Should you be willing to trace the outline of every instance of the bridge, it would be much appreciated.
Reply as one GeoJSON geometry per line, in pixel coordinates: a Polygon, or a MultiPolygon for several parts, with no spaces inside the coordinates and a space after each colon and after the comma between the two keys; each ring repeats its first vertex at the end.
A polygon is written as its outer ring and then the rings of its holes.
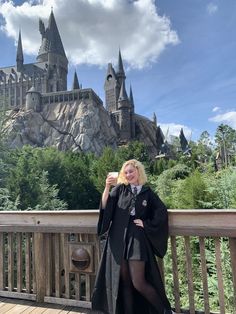
{"type": "MultiPolygon", "coordinates": [[[[78,210],[74,211],[0,211],[0,313],[62,313],[91,313],[91,296],[103,242],[96,237],[96,227],[98,216],[98,210],[78,210]]],[[[236,210],[169,210],[169,226],[170,236],[168,252],[164,260],[158,260],[161,272],[172,307],[178,313],[204,313],[208,314],[212,313],[229,314],[236,313],[236,210]],[[212,301],[217,298],[217,305],[212,301]],[[215,272],[215,279],[211,278],[215,272]]]]}

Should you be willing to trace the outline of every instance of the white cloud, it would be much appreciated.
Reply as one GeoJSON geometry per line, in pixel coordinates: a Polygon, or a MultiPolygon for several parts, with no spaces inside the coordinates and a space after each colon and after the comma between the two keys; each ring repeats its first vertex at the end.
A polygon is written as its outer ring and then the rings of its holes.
{"type": "Polygon", "coordinates": [[[207,12],[210,14],[208,15],[212,15],[215,14],[218,10],[218,6],[215,4],[211,2],[211,4],[210,2],[207,6],[207,12]]]}
{"type": "Polygon", "coordinates": [[[19,27],[21,28],[23,45],[24,51],[29,54],[37,54],[41,41],[40,35],[38,29],[38,21],[39,17],[43,19],[46,25],[52,7],[67,55],[73,64],[92,64],[101,66],[105,65],[109,62],[115,62],[117,59],[118,48],[121,48],[123,59],[127,62],[130,67],[138,68],[142,68],[154,63],[169,44],[174,45],[179,43],[179,39],[176,31],[171,29],[171,23],[169,18],[158,15],[154,0],[141,0],[137,1],[123,0],[45,0],[29,1],[17,6],[12,1],[0,0],[0,11],[5,24],[1,26],[2,31],[8,36],[17,40],[19,27]]]}
{"type": "Polygon", "coordinates": [[[212,111],[212,112],[216,112],[220,110],[220,107],[217,106],[213,108],[212,111]]]}
{"type": "Polygon", "coordinates": [[[232,127],[236,129],[236,111],[230,111],[228,112],[214,116],[214,117],[209,118],[209,122],[210,121],[218,123],[222,123],[227,124],[232,127]]]}
{"type": "Polygon", "coordinates": [[[179,124],[171,123],[167,124],[160,124],[160,126],[162,130],[165,137],[167,136],[167,140],[171,135],[179,137],[181,128],[183,128],[184,134],[187,140],[189,141],[191,138],[192,134],[192,130],[187,126],[179,124]]]}

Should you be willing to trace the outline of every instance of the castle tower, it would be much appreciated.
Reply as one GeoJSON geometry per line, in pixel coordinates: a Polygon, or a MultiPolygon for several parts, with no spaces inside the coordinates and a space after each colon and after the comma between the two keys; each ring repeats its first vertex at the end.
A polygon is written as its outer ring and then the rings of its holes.
{"type": "Polygon", "coordinates": [[[19,31],[19,33],[17,49],[16,64],[17,72],[21,72],[23,71],[24,61],[23,51],[22,44],[21,35],[21,31],[19,31]]]}
{"type": "Polygon", "coordinates": [[[56,23],[53,11],[51,11],[47,28],[45,30],[45,26],[41,19],[39,22],[39,30],[42,36],[42,40],[37,59],[40,62],[44,62],[46,67],[47,75],[47,82],[44,88],[43,93],[54,92],[58,91],[67,90],[67,80],[68,66],[68,62],[61,39],[56,23]]]}
{"type": "Polygon", "coordinates": [[[115,71],[111,63],[109,63],[108,66],[105,82],[104,86],[105,94],[105,103],[107,111],[111,112],[111,113],[117,110],[117,101],[119,96],[120,88],[120,87],[117,82],[117,79],[115,71]]]}
{"type": "Polygon", "coordinates": [[[28,92],[26,94],[26,110],[33,110],[37,112],[40,112],[41,110],[41,94],[37,91],[36,90],[34,86],[32,86],[28,92]]]}
{"type": "Polygon", "coordinates": [[[130,102],[128,98],[125,86],[125,82],[123,79],[121,87],[118,102],[118,109],[120,112],[119,127],[120,125],[120,141],[122,142],[126,142],[130,141],[132,137],[131,124],[131,109],[130,102]]]}
{"type": "Polygon", "coordinates": [[[104,86],[105,92],[105,100],[106,108],[110,113],[114,112],[119,109],[118,108],[118,100],[122,83],[126,78],[124,70],[123,63],[120,50],[119,49],[118,62],[118,68],[116,73],[111,63],[108,64],[108,67],[104,86]]]}

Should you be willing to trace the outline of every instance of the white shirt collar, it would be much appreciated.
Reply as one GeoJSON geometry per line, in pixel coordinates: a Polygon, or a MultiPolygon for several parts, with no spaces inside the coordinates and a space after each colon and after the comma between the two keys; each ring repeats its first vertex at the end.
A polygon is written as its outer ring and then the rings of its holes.
{"type": "Polygon", "coordinates": [[[131,188],[133,192],[135,186],[137,189],[137,193],[139,193],[141,191],[142,187],[142,185],[135,185],[131,184],[131,188]]]}

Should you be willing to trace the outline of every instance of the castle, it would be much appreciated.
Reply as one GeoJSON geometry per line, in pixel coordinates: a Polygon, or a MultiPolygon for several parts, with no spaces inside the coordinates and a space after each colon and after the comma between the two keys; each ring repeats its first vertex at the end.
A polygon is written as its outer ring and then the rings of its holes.
{"type": "MultiPolygon", "coordinates": [[[[7,109],[11,109],[15,112],[32,110],[39,113],[43,111],[45,107],[50,108],[59,104],[70,104],[74,103],[78,104],[84,101],[95,107],[103,107],[102,101],[91,88],[81,89],[76,72],[75,73],[71,92],[67,90],[68,61],[57,26],[53,12],[51,10],[47,28],[45,26],[42,20],[39,20],[39,29],[42,39],[37,58],[35,63],[25,64],[21,36],[21,31],[19,34],[16,57],[16,65],[3,68],[0,68],[0,108],[7,109]]],[[[111,63],[109,62],[104,86],[105,94],[105,109],[111,122],[111,126],[114,131],[116,139],[116,145],[120,145],[125,144],[135,139],[145,142],[153,156],[160,153],[164,142],[163,134],[160,129],[156,124],[156,116],[154,115],[153,121],[135,113],[135,108],[131,86],[128,97],[125,84],[126,77],[121,56],[121,52],[119,50],[118,61],[118,66],[116,72],[111,63]]]]}

